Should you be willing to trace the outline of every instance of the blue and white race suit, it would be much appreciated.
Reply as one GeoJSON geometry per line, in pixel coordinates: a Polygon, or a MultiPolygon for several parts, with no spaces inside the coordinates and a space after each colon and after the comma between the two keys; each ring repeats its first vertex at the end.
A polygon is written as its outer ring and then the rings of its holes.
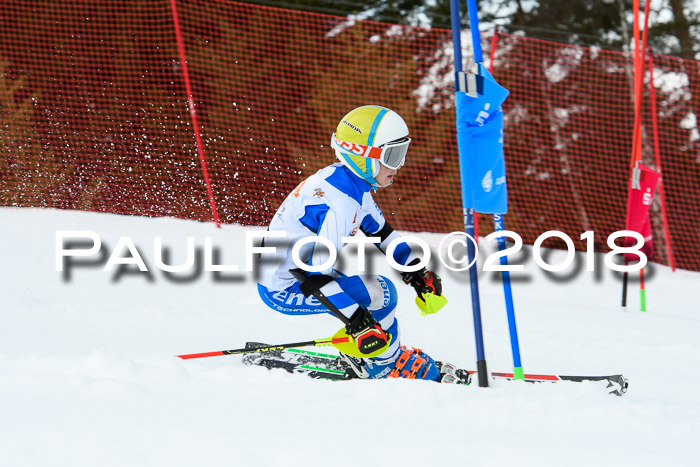
{"type": "MultiPolygon", "coordinates": [[[[286,199],[275,214],[269,226],[269,232],[285,231],[288,245],[281,255],[281,262],[261,264],[261,275],[258,287],[261,298],[271,308],[281,313],[299,315],[322,313],[330,313],[328,309],[312,296],[305,297],[290,270],[298,267],[292,259],[292,247],[304,237],[322,237],[331,242],[339,254],[344,245],[341,238],[352,236],[361,230],[367,235],[381,237],[380,249],[385,252],[388,245],[399,236],[386,222],[382,213],[372,198],[371,186],[340,163],[336,163],[322,169],[299,184],[286,199]]],[[[334,269],[334,263],[317,273],[332,276],[333,280],[320,289],[336,308],[348,318],[361,306],[367,307],[383,329],[392,335],[392,344],[379,358],[388,358],[396,353],[400,344],[400,333],[395,315],[397,292],[393,283],[385,276],[346,276],[334,269]]],[[[329,258],[329,248],[316,241],[302,245],[298,256],[304,263],[314,267],[324,265],[329,258]]],[[[405,265],[417,257],[406,243],[400,243],[392,255],[398,264],[405,265]]]]}

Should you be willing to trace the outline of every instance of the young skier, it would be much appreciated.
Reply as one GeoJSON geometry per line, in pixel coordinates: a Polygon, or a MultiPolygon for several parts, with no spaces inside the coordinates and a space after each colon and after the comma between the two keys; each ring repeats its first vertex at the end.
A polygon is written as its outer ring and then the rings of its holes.
{"type": "MultiPolygon", "coordinates": [[[[359,229],[367,236],[380,237],[379,248],[386,254],[387,245],[400,236],[385,219],[372,197],[372,190],[389,187],[403,165],[410,141],[408,126],[396,112],[381,106],[369,105],[354,109],[342,118],[331,138],[331,145],[340,161],[324,168],[300,183],[280,206],[269,226],[269,231],[285,231],[289,244],[279,265],[263,265],[259,286],[260,297],[272,309],[286,314],[301,315],[332,312],[346,322],[345,333],[352,336],[357,347],[351,355],[340,354],[360,378],[404,377],[439,381],[442,376],[433,359],[419,349],[407,349],[400,345],[400,332],[396,318],[397,290],[387,277],[376,275],[346,276],[332,267],[313,273],[301,271],[292,260],[292,249],[299,240],[306,237],[327,238],[339,253],[343,246],[342,238],[355,235],[359,229]]],[[[433,312],[447,303],[442,296],[441,280],[436,274],[424,268],[416,272],[402,273],[403,281],[414,288],[418,296],[417,302],[423,309],[428,301],[433,312]]],[[[299,257],[308,266],[322,266],[329,258],[329,249],[316,241],[300,246],[299,257]]],[[[420,260],[406,243],[400,243],[393,254],[394,260],[401,265],[416,265],[420,260]]]]}

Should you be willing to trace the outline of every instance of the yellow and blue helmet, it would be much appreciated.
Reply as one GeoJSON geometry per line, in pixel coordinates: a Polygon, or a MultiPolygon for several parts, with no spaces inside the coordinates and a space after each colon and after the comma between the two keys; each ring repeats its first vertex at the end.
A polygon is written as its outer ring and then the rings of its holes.
{"type": "Polygon", "coordinates": [[[368,105],[354,109],[343,117],[331,139],[331,145],[334,149],[339,160],[355,174],[368,182],[374,187],[380,187],[375,179],[379,172],[381,164],[393,169],[399,169],[404,163],[408,147],[411,140],[408,136],[409,130],[404,120],[395,112],[385,107],[373,105],[368,105]]]}

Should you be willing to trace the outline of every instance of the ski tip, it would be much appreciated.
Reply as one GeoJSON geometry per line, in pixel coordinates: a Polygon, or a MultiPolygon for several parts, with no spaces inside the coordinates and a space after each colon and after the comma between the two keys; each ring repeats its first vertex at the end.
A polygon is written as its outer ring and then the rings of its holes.
{"type": "Polygon", "coordinates": [[[622,396],[626,394],[629,386],[629,382],[627,378],[622,375],[614,375],[608,379],[608,388],[614,388],[609,393],[618,396],[622,396]]]}

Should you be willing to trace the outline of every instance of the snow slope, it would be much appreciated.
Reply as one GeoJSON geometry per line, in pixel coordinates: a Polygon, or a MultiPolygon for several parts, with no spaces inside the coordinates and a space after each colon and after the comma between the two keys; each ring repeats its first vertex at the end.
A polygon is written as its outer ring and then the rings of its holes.
{"type": "MultiPolygon", "coordinates": [[[[577,272],[546,275],[536,268],[528,251],[520,255],[527,267],[513,286],[523,365],[527,373],[594,374],[624,373],[631,382],[625,398],[610,396],[595,383],[528,384],[519,382],[497,382],[487,389],[402,380],[331,382],[243,365],[237,355],[184,361],[173,355],[242,347],[248,339],[276,343],[327,337],[341,326],[332,316],[290,317],[268,310],[258,298],[252,273],[194,273],[166,274],[155,268],[153,238],[158,235],[172,251],[171,265],[184,261],[188,235],[200,246],[208,236],[221,251],[220,263],[244,265],[244,236],[250,228],[205,224],[189,221],[35,209],[0,208],[0,288],[0,464],[4,466],[181,466],[204,465],[258,466],[383,465],[563,465],[696,465],[700,450],[696,443],[700,428],[700,363],[698,294],[699,274],[653,265],[647,283],[649,312],[638,312],[637,284],[631,285],[631,310],[619,312],[620,279],[597,262],[598,273],[577,272]],[[151,272],[104,272],[100,264],[70,268],[70,278],[55,269],[57,230],[90,230],[99,234],[110,255],[121,236],[131,237],[151,272]]],[[[475,360],[468,279],[437,264],[449,304],[436,315],[421,317],[415,308],[413,290],[400,284],[399,316],[404,343],[425,349],[431,356],[473,369],[475,360]]],[[[509,372],[512,366],[501,284],[492,274],[482,273],[480,285],[488,369],[509,372]]],[[[373,271],[398,279],[381,257],[372,256],[373,271]]],[[[420,234],[435,246],[441,235],[420,234]]],[[[561,252],[552,252],[553,263],[561,252]]],[[[350,270],[355,261],[344,261],[350,270]]]]}

